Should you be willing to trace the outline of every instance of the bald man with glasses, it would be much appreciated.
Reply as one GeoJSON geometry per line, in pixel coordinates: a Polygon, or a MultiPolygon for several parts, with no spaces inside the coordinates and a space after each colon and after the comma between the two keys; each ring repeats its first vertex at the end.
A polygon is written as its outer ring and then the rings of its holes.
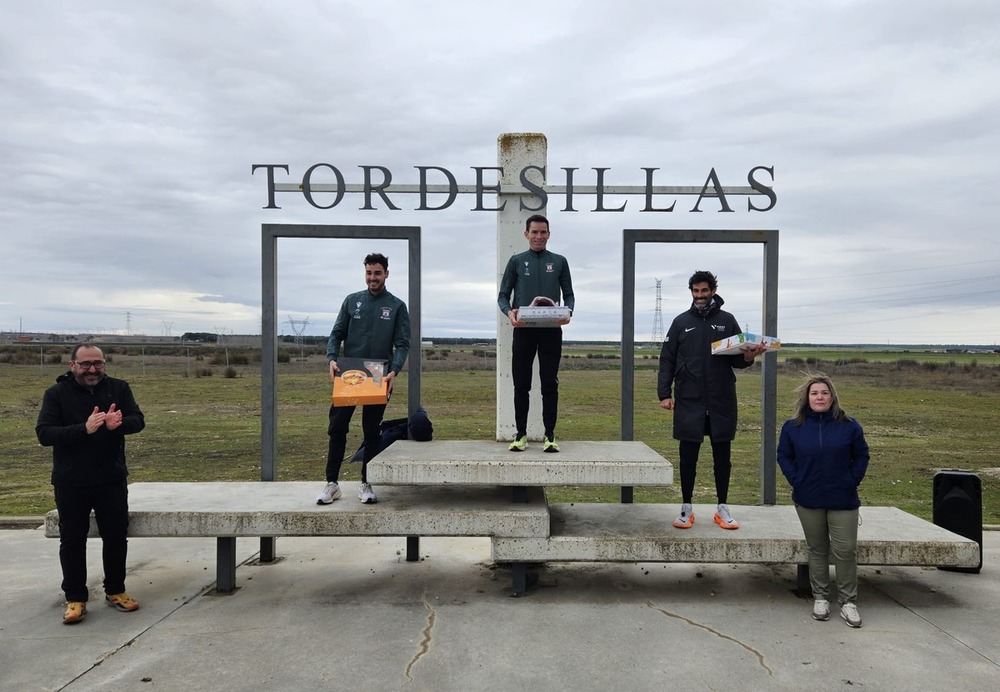
{"type": "Polygon", "coordinates": [[[144,428],[144,417],[127,382],[106,375],[104,353],[96,345],[86,343],[75,346],[70,355],[70,371],[57,377],[56,384],[45,391],[36,426],[36,434],[41,445],[53,447],[53,470],[51,476],[59,518],[60,540],[59,554],[63,577],[62,586],[66,599],[63,623],[74,624],[85,618],[88,599],[86,545],[90,527],[90,515],[93,510],[103,545],[104,590],[106,604],[122,612],[133,612],[140,606],[125,590],[128,514],[125,448],[125,435],[137,433],[144,428]]]}

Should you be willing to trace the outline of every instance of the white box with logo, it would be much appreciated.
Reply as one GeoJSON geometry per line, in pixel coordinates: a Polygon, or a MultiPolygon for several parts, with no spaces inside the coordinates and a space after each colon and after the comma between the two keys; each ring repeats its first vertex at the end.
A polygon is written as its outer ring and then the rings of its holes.
{"type": "Polygon", "coordinates": [[[767,346],[767,350],[775,350],[781,348],[780,340],[774,337],[752,334],[754,333],[744,332],[712,343],[712,355],[732,355],[740,353],[749,345],[753,346],[762,344],[767,346]]]}

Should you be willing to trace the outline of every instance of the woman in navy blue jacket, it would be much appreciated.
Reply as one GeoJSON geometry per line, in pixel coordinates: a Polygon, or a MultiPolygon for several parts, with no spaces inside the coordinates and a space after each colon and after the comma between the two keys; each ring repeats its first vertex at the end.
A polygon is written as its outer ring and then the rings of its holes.
{"type": "Polygon", "coordinates": [[[792,498],[804,532],[809,552],[809,578],[814,599],[813,618],[826,621],[829,617],[829,574],[830,552],[834,559],[840,614],[849,627],[861,627],[862,622],[855,603],[857,594],[857,539],[860,501],[857,489],[864,477],[869,463],[869,450],[861,426],[841,409],[834,385],[826,375],[816,373],[797,389],[798,397],[795,417],[785,422],[782,428],[777,453],[778,464],[792,488],[792,498]]]}

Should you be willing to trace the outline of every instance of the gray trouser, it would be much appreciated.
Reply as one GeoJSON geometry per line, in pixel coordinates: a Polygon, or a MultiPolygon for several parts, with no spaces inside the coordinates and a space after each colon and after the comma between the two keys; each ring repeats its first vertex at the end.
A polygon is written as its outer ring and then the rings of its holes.
{"type": "Polygon", "coordinates": [[[809,556],[808,560],[810,584],[814,599],[829,600],[829,567],[831,552],[834,561],[839,603],[855,602],[857,595],[857,558],[858,510],[838,510],[812,509],[796,506],[796,511],[802,525],[808,547],[809,556]]]}

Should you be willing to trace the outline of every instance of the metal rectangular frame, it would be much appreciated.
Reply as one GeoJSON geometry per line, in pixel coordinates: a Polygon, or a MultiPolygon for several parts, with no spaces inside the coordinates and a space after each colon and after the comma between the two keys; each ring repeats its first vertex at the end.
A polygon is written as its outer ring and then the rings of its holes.
{"type": "MultiPolygon", "coordinates": [[[[634,440],[634,367],[635,252],[637,243],[759,243],[763,245],[763,333],[777,336],[778,236],[778,230],[743,230],[680,229],[674,230],[646,229],[623,229],[622,360],[621,440],[634,440]]],[[[761,505],[776,505],[776,420],[777,357],[774,352],[762,354],[762,442],[760,466],[761,505]]],[[[622,488],[622,502],[631,502],[631,488],[622,488]]]]}
{"type": "Polygon", "coordinates": [[[276,476],[277,366],[277,238],[327,238],[397,240],[408,240],[408,308],[411,324],[411,348],[408,360],[408,416],[417,410],[420,402],[421,374],[421,266],[420,227],[405,226],[262,224],[262,299],[261,432],[262,451],[261,462],[261,481],[274,481],[276,476]]]}

